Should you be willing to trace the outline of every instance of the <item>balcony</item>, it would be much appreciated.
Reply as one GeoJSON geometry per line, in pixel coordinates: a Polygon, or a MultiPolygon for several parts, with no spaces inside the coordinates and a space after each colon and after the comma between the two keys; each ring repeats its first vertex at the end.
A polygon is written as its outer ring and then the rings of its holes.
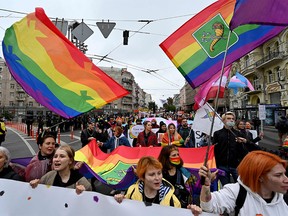
{"type": "Polygon", "coordinates": [[[244,90],[244,93],[248,94],[246,95],[251,95],[261,93],[263,91],[264,91],[263,85],[257,85],[255,86],[254,84],[254,91],[251,91],[247,86],[244,90]]]}
{"type": "Polygon", "coordinates": [[[256,62],[256,68],[264,67],[265,65],[265,67],[282,61],[284,54],[283,52],[270,52],[269,55],[266,56],[260,60],[256,62]]]}
{"type": "Polygon", "coordinates": [[[126,78],[122,78],[122,83],[129,83],[131,86],[133,84],[133,80],[131,79],[126,78]]]}
{"type": "Polygon", "coordinates": [[[255,64],[256,63],[254,63],[249,65],[245,65],[243,66],[245,67],[241,68],[241,73],[244,75],[242,76],[247,76],[255,72],[255,67],[256,69],[255,64]]]}
{"type": "Polygon", "coordinates": [[[133,103],[133,102],[124,98],[123,98],[121,102],[123,105],[126,104],[132,105],[133,103]]]}
{"type": "Polygon", "coordinates": [[[133,87],[129,85],[123,85],[123,86],[126,90],[131,91],[133,90],[133,87]]]}
{"type": "Polygon", "coordinates": [[[16,96],[16,100],[19,101],[25,101],[25,97],[16,96]]]}
{"type": "Polygon", "coordinates": [[[25,92],[21,87],[17,87],[16,90],[16,92],[25,92]]]}

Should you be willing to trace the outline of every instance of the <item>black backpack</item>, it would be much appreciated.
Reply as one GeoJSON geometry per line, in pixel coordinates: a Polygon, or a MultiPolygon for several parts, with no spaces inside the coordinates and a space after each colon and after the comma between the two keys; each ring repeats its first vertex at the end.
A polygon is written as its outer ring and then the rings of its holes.
{"type": "Polygon", "coordinates": [[[241,208],[242,208],[246,198],[247,194],[247,190],[240,184],[238,185],[240,185],[240,189],[236,199],[235,214],[235,216],[237,216],[238,215],[241,208]]]}
{"type": "MultiPolygon", "coordinates": [[[[237,216],[238,215],[241,208],[242,208],[246,198],[247,194],[247,190],[240,184],[238,185],[240,185],[240,189],[236,199],[235,216],[237,216]]],[[[288,194],[287,192],[284,196],[284,200],[287,205],[288,205],[288,194]]]]}

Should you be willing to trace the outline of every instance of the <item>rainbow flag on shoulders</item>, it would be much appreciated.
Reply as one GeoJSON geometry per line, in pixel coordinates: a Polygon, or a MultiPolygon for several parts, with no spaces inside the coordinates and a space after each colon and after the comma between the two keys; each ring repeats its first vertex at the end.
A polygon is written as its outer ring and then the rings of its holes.
{"type": "MultiPolygon", "coordinates": [[[[184,24],[159,45],[184,77],[194,89],[212,77],[216,73],[221,70],[223,60],[229,33],[230,31],[229,24],[233,15],[236,0],[219,0],[207,7],[184,24]]],[[[285,28],[283,27],[252,25],[243,25],[231,31],[225,67],[229,65],[260,45],[266,41],[280,33],[285,28]]]]}
{"type": "MultiPolygon", "coordinates": [[[[112,153],[107,154],[101,151],[101,150],[93,139],[89,144],[85,146],[81,150],[76,151],[75,158],[76,161],[82,161],[86,163],[93,172],[97,174],[98,179],[116,189],[129,187],[135,178],[132,167],[136,166],[139,159],[144,156],[152,156],[158,158],[162,147],[132,147],[120,146],[115,149],[112,153]]],[[[180,155],[184,162],[183,167],[187,168],[192,173],[196,176],[198,176],[198,170],[203,164],[206,152],[207,146],[202,148],[179,148],[180,155]]],[[[209,153],[208,160],[208,164],[209,168],[216,169],[216,164],[214,154],[214,146],[211,146],[209,153]]],[[[89,173],[93,173],[87,171],[87,177],[89,177],[89,173]]],[[[83,172],[84,176],[86,174],[83,172]]]]}
{"type": "Polygon", "coordinates": [[[110,102],[130,93],[97,67],[61,33],[49,19],[42,8],[36,8],[35,12],[28,15],[18,22],[14,23],[11,27],[6,30],[2,45],[4,57],[8,67],[15,80],[21,85],[23,89],[39,103],[54,112],[66,118],[71,118],[95,108],[99,108],[110,102]]]}

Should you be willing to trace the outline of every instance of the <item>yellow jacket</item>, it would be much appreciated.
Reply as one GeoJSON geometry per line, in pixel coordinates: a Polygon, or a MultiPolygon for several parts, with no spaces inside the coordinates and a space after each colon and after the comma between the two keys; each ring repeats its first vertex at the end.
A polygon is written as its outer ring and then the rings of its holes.
{"type": "Polygon", "coordinates": [[[1,125],[0,130],[0,135],[1,135],[5,134],[7,130],[6,129],[5,123],[4,122],[0,122],[1,125]]]}
{"type": "MultiPolygon", "coordinates": [[[[159,197],[160,205],[169,206],[173,206],[179,208],[181,208],[181,206],[180,202],[174,194],[174,187],[169,182],[164,179],[162,179],[162,183],[160,187],[159,193],[159,197]],[[174,203],[173,204],[173,205],[170,204],[174,203]]],[[[125,198],[126,198],[134,200],[143,201],[144,185],[143,181],[139,180],[137,182],[129,187],[125,196],[125,198]]]]}

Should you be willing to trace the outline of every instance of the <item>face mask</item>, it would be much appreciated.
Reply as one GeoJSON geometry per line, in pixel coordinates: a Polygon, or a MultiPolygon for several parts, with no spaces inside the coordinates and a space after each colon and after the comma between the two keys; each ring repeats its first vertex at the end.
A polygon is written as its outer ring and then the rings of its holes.
{"type": "Polygon", "coordinates": [[[230,127],[234,127],[235,126],[235,122],[234,121],[232,122],[226,122],[226,126],[230,127]]]}
{"type": "Polygon", "coordinates": [[[181,161],[180,159],[180,155],[179,157],[170,158],[170,163],[174,165],[179,165],[181,161]]]}

